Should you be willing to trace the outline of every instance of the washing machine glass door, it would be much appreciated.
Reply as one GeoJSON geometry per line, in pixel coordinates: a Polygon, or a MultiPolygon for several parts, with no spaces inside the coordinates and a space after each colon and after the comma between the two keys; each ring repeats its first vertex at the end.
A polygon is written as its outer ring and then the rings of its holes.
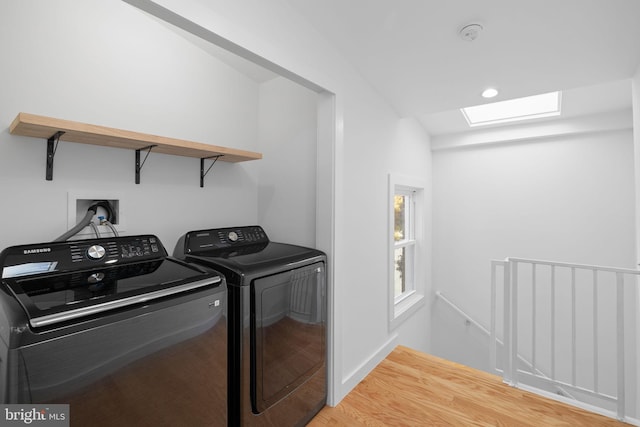
{"type": "Polygon", "coordinates": [[[251,332],[251,347],[253,368],[251,378],[251,393],[252,409],[255,414],[265,410],[310,378],[319,369],[324,369],[326,349],[326,294],[325,265],[321,261],[301,268],[254,280],[251,285],[251,302],[253,317],[251,332]]]}

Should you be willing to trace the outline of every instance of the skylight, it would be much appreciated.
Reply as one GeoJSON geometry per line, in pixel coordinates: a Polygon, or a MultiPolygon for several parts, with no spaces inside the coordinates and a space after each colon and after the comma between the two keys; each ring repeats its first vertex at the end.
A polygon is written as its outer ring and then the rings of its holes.
{"type": "Polygon", "coordinates": [[[544,94],[526,97],[469,107],[460,109],[468,123],[471,127],[533,119],[560,115],[561,92],[552,92],[544,94]]]}

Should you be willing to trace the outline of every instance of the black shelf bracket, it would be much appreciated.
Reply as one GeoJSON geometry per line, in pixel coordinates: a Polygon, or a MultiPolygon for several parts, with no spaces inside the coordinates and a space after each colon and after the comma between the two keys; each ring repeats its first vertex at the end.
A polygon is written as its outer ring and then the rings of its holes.
{"type": "Polygon", "coordinates": [[[202,158],[200,160],[200,187],[203,188],[204,186],[204,179],[216,162],[220,157],[223,157],[223,155],[216,155],[214,156],[202,158]],[[213,159],[213,161],[206,171],[204,169],[204,164],[206,159],[213,159]]]}
{"type": "Polygon", "coordinates": [[[146,147],[135,150],[135,183],[140,185],[140,173],[152,149],[158,145],[151,145],[146,147]],[[147,150],[146,156],[142,162],[140,162],[140,152],[143,150],[147,150]]]}
{"type": "Polygon", "coordinates": [[[53,177],[53,165],[55,154],[56,153],[60,137],[66,132],[63,131],[58,131],[48,139],[47,142],[46,171],[46,180],[52,181],[53,177]]]}

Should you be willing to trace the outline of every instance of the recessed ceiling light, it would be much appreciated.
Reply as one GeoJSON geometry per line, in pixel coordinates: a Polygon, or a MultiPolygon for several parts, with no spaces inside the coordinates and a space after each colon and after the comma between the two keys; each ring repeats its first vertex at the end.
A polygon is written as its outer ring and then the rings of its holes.
{"type": "Polygon", "coordinates": [[[561,92],[552,92],[544,94],[474,106],[460,109],[468,123],[470,127],[510,122],[554,116],[560,115],[561,109],[561,92]]]}
{"type": "Polygon", "coordinates": [[[487,98],[492,98],[496,96],[497,96],[498,92],[495,88],[486,88],[482,93],[482,97],[487,98]]]}

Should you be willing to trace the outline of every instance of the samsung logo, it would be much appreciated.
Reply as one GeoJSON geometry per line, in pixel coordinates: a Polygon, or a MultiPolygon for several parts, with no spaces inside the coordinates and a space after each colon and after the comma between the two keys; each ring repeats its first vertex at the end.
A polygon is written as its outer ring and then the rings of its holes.
{"type": "Polygon", "coordinates": [[[48,247],[46,248],[26,249],[22,252],[26,255],[30,254],[45,253],[51,252],[51,248],[48,247]]]}

